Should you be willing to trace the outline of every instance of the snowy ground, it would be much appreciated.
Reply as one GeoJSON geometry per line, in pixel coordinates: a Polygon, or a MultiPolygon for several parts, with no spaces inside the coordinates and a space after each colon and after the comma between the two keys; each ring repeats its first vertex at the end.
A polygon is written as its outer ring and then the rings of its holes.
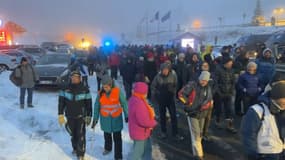
{"type": "MultiPolygon", "coordinates": [[[[5,72],[0,75],[0,127],[0,160],[72,160],[77,158],[71,154],[72,148],[70,142],[70,138],[64,128],[58,125],[57,116],[57,91],[44,90],[36,91],[34,94],[34,102],[35,108],[26,108],[22,111],[19,107],[19,89],[14,86],[8,79],[10,72],[5,72]]],[[[94,131],[88,126],[86,140],[87,138],[86,158],[94,160],[109,160],[113,159],[113,153],[106,156],[102,156],[103,146],[104,142],[103,133],[97,124],[95,131],[94,131]]],[[[127,126],[126,124],[122,132],[123,142],[123,156],[126,160],[131,151],[132,141],[129,137],[127,126]]],[[[91,89],[93,100],[95,99],[97,86],[95,77],[91,77],[89,81],[91,85],[91,89]]],[[[154,146],[154,159],[160,160],[165,158],[160,152],[158,146],[154,146]]]]}

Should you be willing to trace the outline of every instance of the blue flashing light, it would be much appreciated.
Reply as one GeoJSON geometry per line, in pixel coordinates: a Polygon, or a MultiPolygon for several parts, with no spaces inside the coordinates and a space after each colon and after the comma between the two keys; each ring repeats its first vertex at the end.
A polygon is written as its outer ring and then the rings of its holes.
{"type": "Polygon", "coordinates": [[[111,42],[109,41],[107,41],[103,44],[107,47],[111,45],[111,42]]]}

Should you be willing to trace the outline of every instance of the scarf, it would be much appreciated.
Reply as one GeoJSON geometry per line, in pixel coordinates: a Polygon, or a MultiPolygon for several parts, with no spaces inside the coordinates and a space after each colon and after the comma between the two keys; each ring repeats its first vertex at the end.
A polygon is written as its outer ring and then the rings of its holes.
{"type": "Polygon", "coordinates": [[[154,110],[149,104],[144,96],[145,95],[143,95],[139,93],[134,92],[133,95],[134,96],[142,100],[143,100],[144,103],[147,108],[148,111],[150,116],[150,119],[153,119],[151,120],[155,119],[155,114],[154,110]]]}

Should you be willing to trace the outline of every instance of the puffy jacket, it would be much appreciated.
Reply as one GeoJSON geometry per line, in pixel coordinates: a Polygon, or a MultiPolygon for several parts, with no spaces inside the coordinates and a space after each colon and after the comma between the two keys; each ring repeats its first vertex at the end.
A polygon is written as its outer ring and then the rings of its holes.
{"type": "Polygon", "coordinates": [[[284,139],[284,134],[282,131],[285,129],[284,126],[279,125],[284,119],[278,117],[284,117],[284,113],[279,114],[275,115],[271,114],[267,105],[263,103],[263,109],[258,103],[250,108],[244,117],[242,123],[241,127],[242,143],[246,154],[250,157],[256,157],[260,154],[277,154],[283,151],[284,147],[284,142],[280,139],[284,139]],[[263,143],[268,145],[262,145],[263,143]],[[264,112],[264,117],[263,115],[264,112]]]}
{"type": "MultiPolygon", "coordinates": [[[[94,107],[93,119],[96,123],[100,117],[100,123],[101,129],[105,132],[109,133],[118,132],[122,130],[123,128],[123,119],[122,114],[119,116],[114,118],[111,116],[105,117],[100,114],[101,107],[100,98],[100,94],[98,94],[94,107]]],[[[128,116],[128,108],[126,99],[123,93],[120,90],[119,95],[119,99],[121,107],[123,108],[124,116],[126,119],[128,116]]],[[[112,91],[110,93],[106,93],[107,97],[109,97],[112,91]]]]}
{"type": "Polygon", "coordinates": [[[58,110],[58,114],[64,114],[68,118],[79,118],[87,116],[91,117],[92,115],[92,98],[88,88],[86,87],[81,84],[76,85],[70,84],[68,87],[60,91],[59,96],[58,110]]]}
{"type": "Polygon", "coordinates": [[[246,95],[253,96],[258,96],[260,92],[262,87],[259,81],[259,77],[255,74],[256,75],[252,75],[247,72],[243,74],[239,77],[238,82],[238,88],[240,91],[244,91],[245,88],[246,92],[245,90],[246,95]]]}
{"type": "Polygon", "coordinates": [[[156,122],[155,120],[150,118],[149,113],[147,109],[147,107],[142,100],[134,96],[133,96],[129,99],[128,103],[129,109],[129,132],[131,139],[136,140],[145,140],[150,137],[152,129],[153,128],[155,127],[157,123],[156,122]]]}
{"type": "Polygon", "coordinates": [[[33,66],[29,64],[25,65],[24,67],[24,65],[20,65],[20,66],[16,68],[15,72],[15,76],[22,79],[22,83],[20,87],[23,88],[33,88],[35,86],[35,82],[38,80],[39,80],[38,74],[36,72],[33,66]]]}
{"type": "Polygon", "coordinates": [[[264,87],[270,82],[273,77],[273,76],[275,73],[275,66],[274,61],[271,57],[270,59],[261,58],[256,61],[257,66],[258,64],[257,73],[261,82],[264,87]]]}
{"type": "Polygon", "coordinates": [[[216,93],[220,95],[221,96],[232,96],[235,88],[234,82],[235,84],[235,77],[232,69],[226,69],[225,67],[221,66],[220,66],[216,69],[215,76],[215,84],[216,90],[215,88],[216,93]]]}
{"type": "Polygon", "coordinates": [[[201,118],[205,118],[208,114],[209,108],[211,107],[213,98],[211,87],[210,85],[203,87],[196,83],[198,82],[190,82],[180,90],[178,96],[180,100],[182,99],[186,100],[184,104],[185,105],[185,111],[191,113],[190,116],[190,117],[201,118]],[[207,109],[202,109],[202,107],[206,107],[204,106],[210,107],[207,109]],[[190,106],[188,106],[189,104],[190,102],[190,106]]]}
{"type": "Polygon", "coordinates": [[[175,72],[173,71],[171,71],[168,76],[164,76],[160,73],[157,74],[153,81],[151,85],[151,93],[155,95],[158,101],[163,101],[167,99],[174,98],[177,88],[177,77],[175,72]]]}

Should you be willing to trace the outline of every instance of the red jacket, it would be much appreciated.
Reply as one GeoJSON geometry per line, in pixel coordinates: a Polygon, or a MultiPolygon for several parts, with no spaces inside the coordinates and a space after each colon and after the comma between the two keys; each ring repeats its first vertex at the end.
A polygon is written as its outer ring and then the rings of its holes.
{"type": "Polygon", "coordinates": [[[120,58],[118,54],[112,53],[114,54],[111,54],[108,60],[109,66],[119,66],[120,62],[120,58]]]}

